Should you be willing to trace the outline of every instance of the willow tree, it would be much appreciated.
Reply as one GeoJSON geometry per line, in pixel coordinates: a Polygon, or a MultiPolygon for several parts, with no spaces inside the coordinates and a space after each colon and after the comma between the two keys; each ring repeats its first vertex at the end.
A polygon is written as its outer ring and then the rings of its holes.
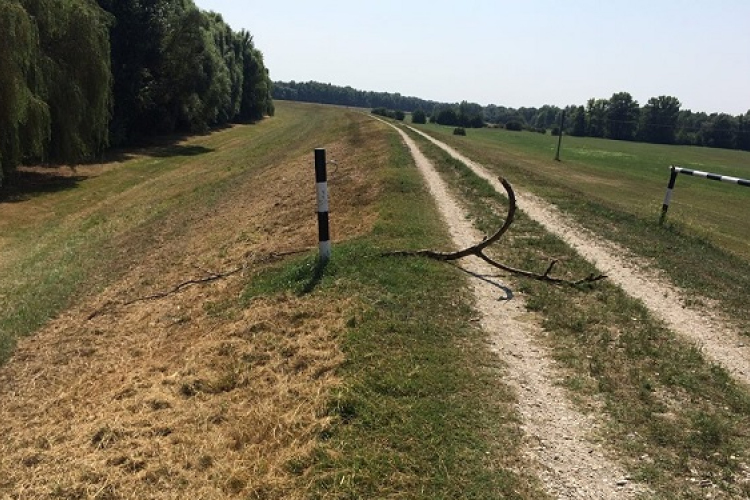
{"type": "Polygon", "coordinates": [[[35,23],[20,3],[13,0],[0,3],[0,74],[0,187],[3,183],[3,179],[25,158],[43,158],[50,134],[50,122],[49,109],[42,96],[43,90],[39,65],[39,37],[35,23]]]}
{"type": "Polygon", "coordinates": [[[55,162],[72,163],[91,158],[104,150],[108,143],[108,127],[111,111],[111,89],[110,48],[106,14],[94,3],[88,0],[22,0],[22,4],[37,23],[41,48],[40,65],[46,89],[45,98],[50,110],[51,134],[48,151],[48,158],[55,162]]]}
{"type": "Polygon", "coordinates": [[[243,30],[239,33],[243,60],[243,72],[244,76],[242,98],[239,119],[245,121],[250,121],[259,119],[266,115],[274,115],[274,108],[271,95],[272,85],[268,72],[263,61],[263,55],[254,45],[252,37],[248,32],[243,30]]]}

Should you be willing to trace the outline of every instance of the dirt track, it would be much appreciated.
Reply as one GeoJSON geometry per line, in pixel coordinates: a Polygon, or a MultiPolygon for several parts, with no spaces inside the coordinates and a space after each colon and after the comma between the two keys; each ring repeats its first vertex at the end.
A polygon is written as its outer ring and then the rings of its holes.
{"type": "MultiPolygon", "coordinates": [[[[654,273],[645,271],[638,259],[625,249],[592,234],[559,211],[556,207],[529,193],[517,190],[518,207],[547,230],[559,237],[595,266],[628,294],[644,303],[647,308],[677,334],[695,343],[709,359],[726,368],[737,380],[750,385],[750,345],[729,324],[721,318],[721,314],[707,307],[699,309],[684,306],[686,294],[670,284],[667,279],[654,273]]],[[[414,132],[423,136],[455,158],[465,164],[481,177],[490,182],[497,191],[504,192],[498,178],[484,167],[472,161],[447,145],[418,130],[410,127],[414,132]]]]}
{"type": "MultiPolygon", "coordinates": [[[[562,499],[600,499],[631,498],[644,491],[643,487],[628,480],[626,472],[618,465],[609,460],[602,445],[593,441],[593,433],[597,428],[597,423],[592,417],[581,414],[568,403],[562,388],[555,384],[557,368],[546,348],[538,340],[542,330],[528,315],[521,299],[506,300],[505,286],[494,278],[470,280],[476,300],[476,307],[482,318],[482,326],[492,340],[493,348],[507,365],[508,369],[503,379],[517,392],[519,411],[523,419],[526,438],[526,452],[548,492],[554,497],[562,499]]],[[[407,145],[432,194],[447,225],[455,245],[462,248],[481,240],[481,234],[472,227],[459,203],[450,193],[430,162],[420,151],[412,139],[397,127],[407,145]]],[[[466,271],[480,276],[493,275],[495,270],[477,259],[462,263],[466,271]]]]}

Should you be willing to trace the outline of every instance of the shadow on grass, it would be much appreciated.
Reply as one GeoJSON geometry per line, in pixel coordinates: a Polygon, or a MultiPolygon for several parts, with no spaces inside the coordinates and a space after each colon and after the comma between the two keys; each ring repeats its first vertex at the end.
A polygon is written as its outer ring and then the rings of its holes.
{"type": "Polygon", "coordinates": [[[300,290],[298,294],[300,296],[308,295],[316,289],[321,282],[325,274],[325,271],[328,266],[329,260],[323,260],[319,258],[312,270],[312,274],[309,279],[300,290]]]}
{"type": "MultiPolygon", "coordinates": [[[[0,203],[14,203],[26,201],[37,195],[57,192],[75,188],[91,176],[77,174],[74,166],[68,167],[56,166],[47,166],[20,167],[8,177],[7,181],[0,189],[0,203]]],[[[97,161],[93,161],[89,164],[103,164],[117,162],[123,162],[138,157],[170,158],[185,157],[192,157],[214,152],[214,149],[198,145],[168,144],[141,149],[121,150],[114,150],[106,153],[104,158],[97,161]]]]}
{"type": "Polygon", "coordinates": [[[44,169],[36,169],[34,170],[21,170],[14,172],[5,185],[0,190],[0,204],[5,203],[16,203],[29,200],[34,195],[58,192],[74,188],[87,177],[83,175],[67,175],[60,172],[59,169],[44,171],[44,169]]]}

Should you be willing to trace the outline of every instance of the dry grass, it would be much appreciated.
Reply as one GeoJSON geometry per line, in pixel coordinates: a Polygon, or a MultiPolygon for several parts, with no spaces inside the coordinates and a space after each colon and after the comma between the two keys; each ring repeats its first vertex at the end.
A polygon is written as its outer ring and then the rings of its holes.
{"type": "MultiPolygon", "coordinates": [[[[287,294],[253,299],[248,308],[239,308],[238,295],[256,270],[251,263],[243,274],[207,285],[193,287],[161,299],[112,308],[88,321],[90,311],[169,288],[178,282],[239,264],[255,262],[254,257],[287,250],[314,247],[316,240],[312,153],[243,178],[222,195],[222,201],[206,212],[197,211],[193,217],[167,217],[160,235],[179,234],[179,239],[150,238],[142,262],[102,293],[64,313],[33,336],[20,342],[14,356],[0,372],[0,498],[230,498],[295,498],[293,464],[311,452],[315,438],[328,424],[325,405],[331,389],[339,383],[334,372],[343,360],[336,336],[353,305],[346,301],[327,303],[314,294],[302,297],[287,294]]],[[[327,147],[331,157],[347,158],[331,176],[331,208],[335,214],[334,240],[368,232],[377,217],[373,204],[379,192],[368,172],[371,158],[388,147],[382,134],[369,133],[374,125],[354,117],[356,134],[327,147]]],[[[138,244],[140,234],[121,235],[123,249],[138,244]]],[[[212,161],[210,154],[189,162],[212,161]]]]}

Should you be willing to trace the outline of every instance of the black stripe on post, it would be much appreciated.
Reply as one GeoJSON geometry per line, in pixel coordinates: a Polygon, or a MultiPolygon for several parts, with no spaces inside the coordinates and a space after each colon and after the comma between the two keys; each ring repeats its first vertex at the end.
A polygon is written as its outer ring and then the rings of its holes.
{"type": "Polygon", "coordinates": [[[329,225],[329,215],[326,160],[325,149],[318,148],[314,151],[317,200],[317,210],[319,242],[319,251],[320,259],[325,262],[330,259],[331,251],[331,247],[329,225]]]}
{"type": "Polygon", "coordinates": [[[740,185],[748,187],[750,187],[750,180],[740,179],[738,179],[737,183],[740,185]]]}

